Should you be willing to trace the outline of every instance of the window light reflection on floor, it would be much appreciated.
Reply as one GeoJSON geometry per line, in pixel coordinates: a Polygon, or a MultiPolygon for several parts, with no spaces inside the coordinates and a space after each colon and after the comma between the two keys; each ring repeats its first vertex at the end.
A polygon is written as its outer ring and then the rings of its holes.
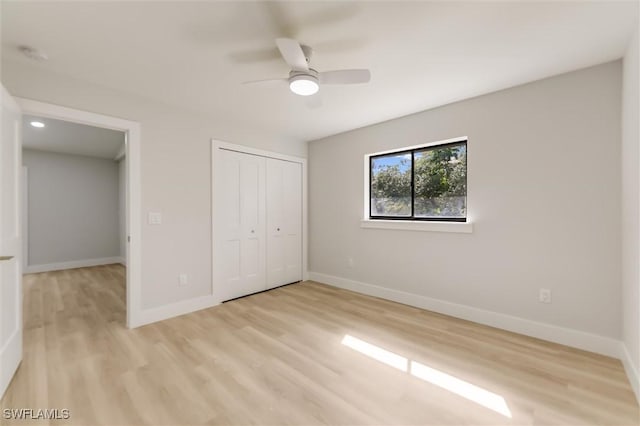
{"type": "Polygon", "coordinates": [[[421,363],[413,361],[375,345],[346,334],[342,340],[342,344],[369,357],[399,370],[409,373],[415,377],[440,387],[446,390],[476,403],[494,411],[508,418],[512,417],[511,413],[503,397],[487,390],[450,375],[421,363]]]}
{"type": "Polygon", "coordinates": [[[406,358],[354,337],[349,335],[345,335],[342,341],[342,344],[374,359],[402,371],[407,372],[408,366],[408,359],[406,358]]]}

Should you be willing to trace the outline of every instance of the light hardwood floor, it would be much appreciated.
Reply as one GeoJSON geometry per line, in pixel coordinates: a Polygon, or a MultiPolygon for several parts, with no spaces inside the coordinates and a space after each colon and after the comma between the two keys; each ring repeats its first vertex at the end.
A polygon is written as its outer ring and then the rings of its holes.
{"type": "Polygon", "coordinates": [[[124,327],[125,306],[124,267],[113,265],[25,276],[24,360],[1,403],[0,408],[69,408],[72,419],[57,424],[115,425],[136,424],[171,425],[185,424],[346,425],[484,425],[515,424],[520,425],[639,424],[639,410],[621,365],[617,360],[311,282],[295,284],[131,331],[124,327]]]}

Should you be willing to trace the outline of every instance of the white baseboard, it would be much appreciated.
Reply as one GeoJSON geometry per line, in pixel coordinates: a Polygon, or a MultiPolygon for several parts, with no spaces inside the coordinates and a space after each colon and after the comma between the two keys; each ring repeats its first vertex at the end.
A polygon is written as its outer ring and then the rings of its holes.
{"type": "Polygon", "coordinates": [[[208,295],[154,308],[146,309],[141,310],[131,327],[133,328],[149,324],[171,318],[219,305],[219,301],[213,295],[208,295]]]}
{"type": "Polygon", "coordinates": [[[121,263],[121,257],[109,257],[107,258],[101,258],[80,260],[45,264],[35,265],[29,265],[25,268],[24,273],[35,273],[46,272],[78,268],[96,266],[112,264],[121,263]]]}
{"type": "Polygon", "coordinates": [[[22,345],[21,332],[15,331],[0,350],[0,364],[3,368],[0,369],[0,398],[1,400],[14,374],[20,363],[22,355],[22,345]]]}
{"type": "Polygon", "coordinates": [[[543,323],[514,316],[445,301],[428,297],[334,276],[315,272],[309,272],[309,279],[341,288],[444,314],[517,333],[612,357],[621,359],[621,342],[614,339],[581,331],[543,323]]]}
{"type": "Polygon", "coordinates": [[[117,260],[116,264],[117,263],[118,263],[126,267],[126,257],[123,257],[121,256],[116,258],[117,260]]]}
{"type": "Polygon", "coordinates": [[[636,399],[640,405],[640,375],[637,366],[633,361],[631,357],[625,344],[621,342],[621,354],[620,358],[624,367],[625,371],[630,382],[631,386],[635,393],[636,399]]]}

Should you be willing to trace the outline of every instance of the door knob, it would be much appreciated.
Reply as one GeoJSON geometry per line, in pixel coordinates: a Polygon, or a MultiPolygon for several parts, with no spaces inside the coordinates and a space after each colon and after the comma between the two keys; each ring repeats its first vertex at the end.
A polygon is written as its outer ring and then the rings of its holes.
{"type": "Polygon", "coordinates": [[[5,261],[10,260],[15,256],[0,256],[0,261],[5,261]]]}
{"type": "Polygon", "coordinates": [[[280,231],[280,228],[277,228],[277,231],[280,231]]]}
{"type": "Polygon", "coordinates": [[[253,234],[254,232],[255,234],[255,230],[251,229],[253,230],[249,231],[253,234]]]}

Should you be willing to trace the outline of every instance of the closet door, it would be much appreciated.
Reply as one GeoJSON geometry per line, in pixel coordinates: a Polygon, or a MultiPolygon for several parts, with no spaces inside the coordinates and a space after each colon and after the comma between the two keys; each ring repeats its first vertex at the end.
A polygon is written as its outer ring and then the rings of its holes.
{"type": "Polygon", "coordinates": [[[302,280],[302,173],[301,164],[287,161],[272,159],[266,159],[267,249],[267,289],[302,280]]]}
{"type": "Polygon", "coordinates": [[[220,148],[214,171],[215,196],[214,211],[215,216],[214,235],[217,248],[214,252],[217,273],[216,277],[222,290],[222,301],[261,291],[266,290],[265,263],[265,158],[221,149],[220,148]]]}

